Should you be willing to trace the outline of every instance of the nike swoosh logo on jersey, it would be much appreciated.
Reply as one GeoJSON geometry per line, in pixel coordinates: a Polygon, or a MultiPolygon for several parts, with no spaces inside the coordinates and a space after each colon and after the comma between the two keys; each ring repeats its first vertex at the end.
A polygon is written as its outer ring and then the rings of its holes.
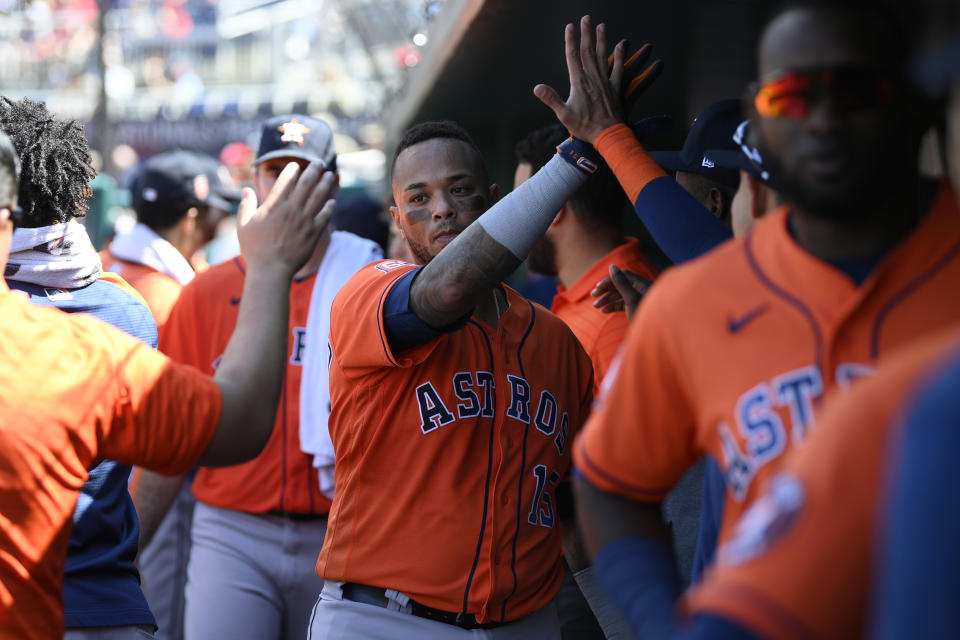
{"type": "Polygon", "coordinates": [[[238,297],[231,297],[230,301],[231,305],[236,305],[240,304],[242,298],[238,297]]]}
{"type": "Polygon", "coordinates": [[[728,318],[728,331],[732,334],[739,332],[745,326],[767,310],[769,305],[767,304],[763,304],[749,311],[743,315],[737,318],[728,318]]]}

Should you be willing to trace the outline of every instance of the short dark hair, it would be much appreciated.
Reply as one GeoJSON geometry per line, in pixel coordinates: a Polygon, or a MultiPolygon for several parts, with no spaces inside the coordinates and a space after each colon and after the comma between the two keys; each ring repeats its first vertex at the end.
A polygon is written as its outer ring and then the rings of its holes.
{"type": "Polygon", "coordinates": [[[64,222],[86,215],[87,201],[92,192],[89,182],[96,176],[82,124],[76,120],[64,120],[54,117],[43,102],[37,102],[26,98],[16,102],[3,96],[0,100],[0,127],[10,138],[20,159],[22,167],[19,185],[19,205],[23,212],[22,227],[37,227],[64,222]]]}
{"type": "MultiPolygon", "coordinates": [[[[622,229],[624,212],[627,205],[626,195],[614,175],[605,162],[601,162],[600,169],[568,199],[574,214],[583,225],[601,225],[606,228],[622,229]]],[[[553,124],[536,130],[530,133],[515,146],[515,152],[518,162],[531,164],[532,173],[538,171],[556,154],[556,147],[569,137],[567,130],[560,124],[553,124]]]]}
{"type": "Polygon", "coordinates": [[[0,131],[0,206],[8,207],[13,205],[19,189],[20,165],[19,159],[13,144],[7,135],[0,131]]]}
{"type": "Polygon", "coordinates": [[[414,125],[406,130],[400,140],[395,150],[391,166],[391,175],[395,167],[397,159],[403,150],[420,143],[433,139],[452,139],[461,141],[468,145],[475,153],[485,172],[486,165],[481,152],[471,136],[462,126],[455,122],[446,120],[444,121],[429,121],[414,125]]]}
{"type": "MultiPolygon", "coordinates": [[[[765,33],[770,25],[783,14],[797,10],[823,11],[841,14],[858,15],[873,19],[878,28],[874,31],[868,28],[860,29],[860,33],[873,35],[879,51],[885,52],[887,58],[886,63],[892,70],[896,79],[902,80],[909,57],[909,39],[901,17],[890,4],[881,0],[783,0],[771,7],[760,33],[765,33]]],[[[761,37],[758,41],[758,48],[762,42],[761,37]]]]}

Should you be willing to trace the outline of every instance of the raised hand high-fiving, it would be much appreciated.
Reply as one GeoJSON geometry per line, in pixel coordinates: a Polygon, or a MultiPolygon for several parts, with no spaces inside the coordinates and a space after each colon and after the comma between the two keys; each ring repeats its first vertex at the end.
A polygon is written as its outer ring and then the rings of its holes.
{"type": "Polygon", "coordinates": [[[263,203],[258,206],[256,196],[251,188],[244,189],[238,213],[238,233],[242,255],[247,262],[258,267],[280,267],[292,274],[308,260],[333,214],[336,203],[333,197],[337,181],[335,172],[324,170],[322,163],[313,162],[301,173],[296,163],[291,162],[283,169],[263,203]]]}
{"type": "Polygon", "coordinates": [[[615,46],[612,56],[608,59],[606,25],[600,23],[594,30],[590,16],[584,16],[580,22],[580,37],[578,46],[574,25],[568,24],[565,30],[565,53],[570,83],[570,94],[566,101],[562,100],[556,90],[547,85],[539,84],[534,88],[535,95],[551,109],[573,137],[592,143],[600,132],[615,124],[625,122],[628,109],[660,73],[663,64],[659,59],[644,67],[650,52],[650,45],[645,45],[625,63],[626,42],[622,41],[615,46]]]}

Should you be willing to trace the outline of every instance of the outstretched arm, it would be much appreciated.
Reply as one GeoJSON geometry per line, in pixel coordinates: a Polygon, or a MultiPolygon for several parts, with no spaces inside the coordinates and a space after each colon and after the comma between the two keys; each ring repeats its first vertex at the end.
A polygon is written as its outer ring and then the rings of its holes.
{"type": "Polygon", "coordinates": [[[592,143],[605,159],[631,201],[638,216],[662,250],[673,262],[678,264],[695,258],[732,237],[732,232],[704,206],[658,166],[625,124],[617,123],[603,130],[592,143]]]}
{"type": "MultiPolygon", "coordinates": [[[[583,101],[588,107],[579,109],[561,102],[555,91],[543,85],[537,87],[537,96],[553,109],[558,118],[573,136],[593,145],[610,167],[633,204],[638,215],[658,244],[673,262],[678,263],[696,257],[732,236],[731,232],[698,201],[665,173],[647,153],[626,123],[625,101],[631,105],[661,70],[658,60],[641,72],[628,84],[625,92],[620,91],[619,77],[612,73],[608,76],[604,71],[607,66],[583,65],[580,82],[584,89],[583,101]]],[[[644,64],[649,51],[645,45],[627,64],[628,72],[644,64]]],[[[617,46],[622,55],[623,42],[617,46]]]]}
{"type": "Polygon", "coordinates": [[[286,339],[288,323],[290,283],[294,274],[308,259],[334,211],[335,203],[330,197],[334,183],[334,173],[323,170],[319,163],[313,163],[300,175],[296,164],[292,163],[284,169],[264,203],[258,207],[252,190],[246,188],[238,216],[240,224],[238,231],[242,253],[248,266],[236,327],[214,377],[222,396],[222,410],[216,431],[200,461],[200,465],[215,466],[236,464],[250,459],[259,454],[272,432],[286,359],[286,339]]]}
{"type": "MultiPolygon", "coordinates": [[[[410,289],[410,309],[430,327],[441,328],[455,323],[473,310],[481,298],[517,268],[546,230],[563,204],[597,167],[590,157],[594,150],[581,141],[571,140],[564,144],[559,153],[531,178],[492,207],[442,251],[418,274],[410,289]]],[[[563,103],[553,89],[538,84],[534,93],[543,100],[544,91],[552,92],[550,105],[556,112],[557,104],[577,113],[592,108],[596,103],[587,93],[596,87],[586,87],[586,80],[606,69],[606,41],[604,24],[596,28],[596,39],[588,16],[581,23],[579,48],[573,25],[567,25],[565,32],[565,52],[571,86],[569,98],[563,103]],[[594,70],[590,75],[584,73],[585,67],[594,70]]],[[[618,92],[623,72],[623,45],[616,49],[614,63],[605,87],[618,92]]]]}

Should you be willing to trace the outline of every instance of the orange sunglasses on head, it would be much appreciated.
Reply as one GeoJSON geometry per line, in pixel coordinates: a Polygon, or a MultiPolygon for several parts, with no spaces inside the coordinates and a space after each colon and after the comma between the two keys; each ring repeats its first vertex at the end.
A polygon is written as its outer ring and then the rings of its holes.
{"type": "Polygon", "coordinates": [[[893,84],[890,77],[872,68],[851,67],[834,69],[803,71],[789,71],[751,86],[754,106],[760,116],[771,118],[802,119],[807,117],[817,101],[828,95],[840,110],[850,112],[872,108],[888,103],[893,95],[893,84]]]}

